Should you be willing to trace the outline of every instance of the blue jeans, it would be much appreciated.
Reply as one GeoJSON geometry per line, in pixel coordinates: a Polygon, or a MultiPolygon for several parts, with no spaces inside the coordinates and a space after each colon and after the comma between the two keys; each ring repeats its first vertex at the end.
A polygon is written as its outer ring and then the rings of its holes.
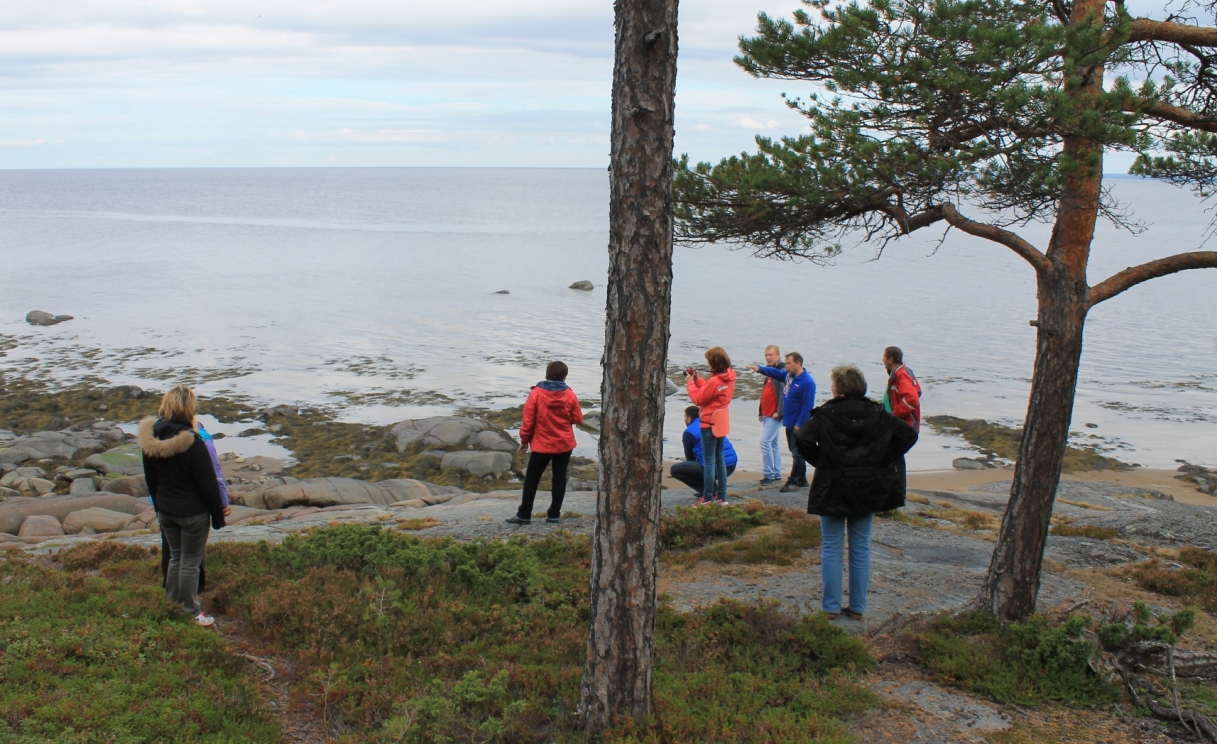
{"type": "Polygon", "coordinates": [[[727,492],[727,473],[725,459],[725,449],[723,445],[723,438],[715,437],[710,428],[701,428],[701,435],[703,454],[703,498],[709,500],[717,498],[725,501],[727,492]]]}
{"type": "Polygon", "coordinates": [[[824,612],[832,614],[839,613],[841,609],[842,583],[842,559],[846,528],[848,528],[849,566],[849,609],[860,614],[866,611],[870,569],[870,550],[869,545],[873,514],[860,517],[839,517],[821,516],[822,545],[821,558],[823,593],[822,605],[824,612]]]}
{"type": "Polygon", "coordinates": [[[781,478],[782,468],[781,463],[779,437],[783,430],[783,424],[780,418],[765,417],[762,422],[762,430],[760,442],[763,466],[763,478],[777,480],[781,478]]]}

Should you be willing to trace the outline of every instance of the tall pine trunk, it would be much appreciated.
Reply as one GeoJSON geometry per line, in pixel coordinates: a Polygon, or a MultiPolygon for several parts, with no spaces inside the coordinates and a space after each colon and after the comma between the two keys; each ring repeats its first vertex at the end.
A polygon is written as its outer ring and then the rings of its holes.
{"type": "Polygon", "coordinates": [[[579,704],[580,715],[590,735],[597,735],[623,715],[643,720],[650,714],[662,461],[665,379],[670,317],[673,231],[671,205],[674,99],[677,45],[677,0],[616,0],[616,40],[612,101],[609,266],[600,448],[600,475],[597,521],[592,546],[591,605],[586,663],[579,704]]]}
{"type": "MultiPolygon", "coordinates": [[[[981,597],[981,604],[1000,617],[1012,620],[1023,619],[1035,611],[1042,570],[1044,550],[1065,453],[1082,350],[1083,331],[1088,305],[1087,264],[1100,204],[1102,177],[1102,148],[1080,135],[1065,136],[1062,157],[1065,175],[1055,223],[1047,252],[1051,267],[1038,272],[1037,350],[1031,393],[1008,504],[981,597]]],[[[1095,49],[1075,49],[1066,72],[1065,93],[1073,99],[1079,122],[1102,88],[1104,65],[1095,49]]],[[[1070,21],[1076,27],[1102,22],[1105,0],[1075,0],[1070,21]]]]}

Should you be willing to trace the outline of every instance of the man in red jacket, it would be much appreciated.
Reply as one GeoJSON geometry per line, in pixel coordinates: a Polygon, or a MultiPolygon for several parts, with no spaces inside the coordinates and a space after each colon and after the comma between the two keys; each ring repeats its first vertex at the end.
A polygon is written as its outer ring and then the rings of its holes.
{"type": "Polygon", "coordinates": [[[531,523],[532,509],[539,483],[546,468],[552,464],[551,504],[547,512],[547,523],[555,524],[559,521],[566,488],[569,462],[576,445],[573,426],[582,422],[583,416],[580,404],[575,394],[567,385],[568,366],[559,360],[548,364],[545,379],[532,388],[523,410],[523,421],[519,434],[521,452],[531,451],[524,481],[522,501],[516,515],[506,520],[510,524],[526,525],[531,523]]]}
{"type": "Polygon", "coordinates": [[[903,362],[903,352],[899,347],[889,346],[884,351],[883,362],[889,376],[883,399],[883,405],[887,411],[911,426],[915,431],[919,431],[921,415],[920,403],[921,387],[914,374],[903,362]]]}

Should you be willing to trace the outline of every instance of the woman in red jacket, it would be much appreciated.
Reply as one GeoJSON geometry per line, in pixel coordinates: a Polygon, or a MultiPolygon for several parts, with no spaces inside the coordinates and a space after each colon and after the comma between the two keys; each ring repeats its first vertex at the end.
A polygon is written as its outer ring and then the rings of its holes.
{"type": "Polygon", "coordinates": [[[713,374],[705,381],[691,368],[686,370],[687,392],[692,403],[700,407],[700,420],[703,455],[703,493],[697,505],[716,503],[727,505],[727,476],[723,442],[729,432],[726,419],[733,394],[736,376],[727,353],[722,347],[714,347],[706,351],[705,356],[713,374]],[[715,427],[716,416],[719,425],[715,427]]]}
{"type": "Polygon", "coordinates": [[[552,478],[551,503],[547,515],[547,523],[558,523],[566,488],[569,462],[576,443],[572,427],[582,422],[583,416],[577,395],[564,383],[569,371],[567,365],[559,360],[549,363],[546,372],[546,379],[532,388],[523,410],[523,421],[519,434],[522,452],[531,451],[525,477],[522,502],[516,515],[506,520],[510,524],[526,525],[531,523],[532,508],[540,480],[547,466],[552,463],[552,478]]]}

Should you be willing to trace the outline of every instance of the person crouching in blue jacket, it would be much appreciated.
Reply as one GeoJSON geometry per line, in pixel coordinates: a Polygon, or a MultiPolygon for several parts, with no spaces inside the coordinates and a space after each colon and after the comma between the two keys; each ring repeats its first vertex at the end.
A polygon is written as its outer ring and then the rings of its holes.
{"type": "MultiPolygon", "coordinates": [[[[684,419],[686,427],[682,437],[686,460],[673,465],[670,470],[671,477],[692,488],[697,496],[702,495],[704,482],[703,450],[701,441],[700,410],[698,406],[689,406],[685,411],[684,419]]],[[[723,437],[724,457],[728,476],[734,472],[739,459],[728,437],[723,437]]]]}

